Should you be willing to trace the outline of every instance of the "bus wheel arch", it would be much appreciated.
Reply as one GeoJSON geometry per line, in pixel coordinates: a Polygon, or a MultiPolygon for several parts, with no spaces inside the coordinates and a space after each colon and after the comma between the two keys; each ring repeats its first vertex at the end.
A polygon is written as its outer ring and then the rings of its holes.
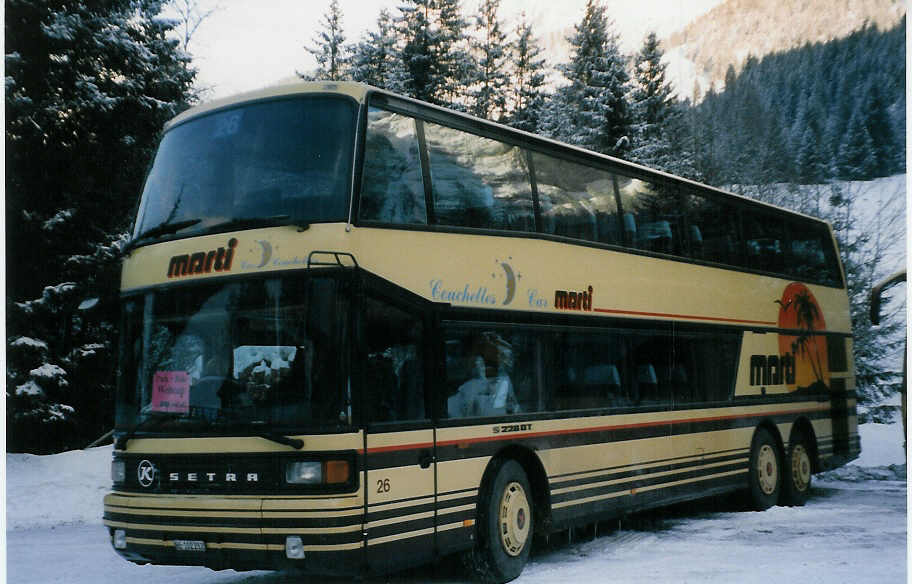
{"type": "Polygon", "coordinates": [[[550,507],[547,497],[547,481],[543,467],[533,451],[517,446],[511,446],[496,454],[488,464],[483,476],[477,504],[476,527],[476,545],[464,557],[466,565],[483,582],[506,582],[519,576],[529,556],[533,538],[549,523],[550,507]]]}
{"type": "Polygon", "coordinates": [[[768,509],[778,503],[784,484],[784,470],[783,463],[784,457],[783,442],[777,428],[771,421],[765,420],[756,426],[752,439],[749,459],[748,476],[748,493],[750,506],[755,510],[760,511],[768,509]]]}

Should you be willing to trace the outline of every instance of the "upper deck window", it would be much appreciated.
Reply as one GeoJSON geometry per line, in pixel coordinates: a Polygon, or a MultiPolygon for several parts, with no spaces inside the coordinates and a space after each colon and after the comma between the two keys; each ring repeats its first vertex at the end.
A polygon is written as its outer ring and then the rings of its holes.
{"type": "Polygon", "coordinates": [[[836,248],[826,224],[720,194],[706,187],[649,173],[621,161],[598,158],[555,143],[540,143],[505,128],[377,94],[368,111],[358,217],[364,224],[442,230],[484,230],[490,234],[516,232],[594,243],[643,253],[833,286],[843,286],[836,248]]]}
{"type": "Polygon", "coordinates": [[[134,237],[153,231],[189,235],[268,224],[269,220],[302,223],[341,221],[347,220],[357,106],[347,98],[320,96],[305,96],[247,104],[192,119],[171,129],[164,137],[145,185],[134,237]]]}

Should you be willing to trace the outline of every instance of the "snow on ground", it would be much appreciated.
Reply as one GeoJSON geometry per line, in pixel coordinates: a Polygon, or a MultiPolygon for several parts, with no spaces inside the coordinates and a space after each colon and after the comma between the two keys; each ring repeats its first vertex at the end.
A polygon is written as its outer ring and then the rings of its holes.
{"type": "Polygon", "coordinates": [[[862,441],[862,452],[859,458],[851,462],[848,466],[871,467],[878,467],[901,464],[906,460],[902,440],[902,424],[884,424],[870,423],[861,425],[859,429],[862,441]]]}
{"type": "MultiPolygon", "coordinates": [[[[665,582],[772,583],[797,581],[806,584],[842,582],[881,584],[906,581],[907,515],[905,469],[901,425],[866,424],[861,426],[863,456],[845,468],[815,477],[813,498],[802,508],[775,507],[763,513],[741,511],[735,497],[725,497],[639,514],[620,522],[601,523],[597,538],[591,528],[576,530],[573,542],[568,544],[568,532],[555,534],[547,544],[539,546],[517,584],[564,582],[665,582]]],[[[102,497],[109,487],[110,446],[49,456],[7,454],[7,575],[9,583],[101,583],[135,581],[147,583],[275,584],[300,580],[284,573],[212,571],[205,568],[131,565],[114,554],[101,523],[102,497]]],[[[395,576],[377,582],[466,582],[453,560],[395,576]]]]}
{"type": "Polygon", "coordinates": [[[78,451],[71,451],[53,455],[43,456],[28,454],[6,454],[7,492],[7,530],[41,528],[82,523],[100,524],[104,494],[109,490],[111,484],[110,473],[112,446],[108,446],[78,451]]]}

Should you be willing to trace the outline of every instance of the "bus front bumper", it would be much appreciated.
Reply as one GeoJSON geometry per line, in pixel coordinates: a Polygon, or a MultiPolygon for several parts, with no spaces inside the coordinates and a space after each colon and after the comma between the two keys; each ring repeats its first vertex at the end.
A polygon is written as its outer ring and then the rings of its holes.
{"type": "Polygon", "coordinates": [[[115,492],[105,496],[104,520],[112,546],[126,560],[139,564],[196,565],[218,569],[295,569],[317,574],[351,575],[359,573],[363,564],[362,509],[353,497],[312,498],[223,497],[199,495],[149,495],[115,492]]]}

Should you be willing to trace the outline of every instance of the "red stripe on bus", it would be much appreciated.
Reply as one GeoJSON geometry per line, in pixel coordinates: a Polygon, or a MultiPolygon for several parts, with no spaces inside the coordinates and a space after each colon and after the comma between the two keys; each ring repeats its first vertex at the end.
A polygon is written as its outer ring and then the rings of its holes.
{"type": "Polygon", "coordinates": [[[696,320],[750,324],[774,325],[778,322],[727,318],[678,314],[645,312],[614,309],[593,308],[592,311],[601,313],[656,317],[675,318],[680,318],[696,320]]]}
{"type": "MultiPolygon", "coordinates": [[[[437,446],[465,445],[503,440],[524,439],[551,436],[631,429],[668,425],[672,426],[676,424],[706,422],[789,414],[797,414],[829,410],[829,404],[820,406],[784,411],[771,411],[745,415],[737,415],[713,416],[698,418],[684,418],[675,420],[601,426],[584,428],[525,433],[510,433],[491,436],[450,440],[437,442],[437,446]]],[[[419,443],[367,448],[369,453],[380,453],[423,448],[431,448],[435,445],[431,442],[419,443]]],[[[358,449],[358,454],[364,454],[363,449],[358,449]]]]}

